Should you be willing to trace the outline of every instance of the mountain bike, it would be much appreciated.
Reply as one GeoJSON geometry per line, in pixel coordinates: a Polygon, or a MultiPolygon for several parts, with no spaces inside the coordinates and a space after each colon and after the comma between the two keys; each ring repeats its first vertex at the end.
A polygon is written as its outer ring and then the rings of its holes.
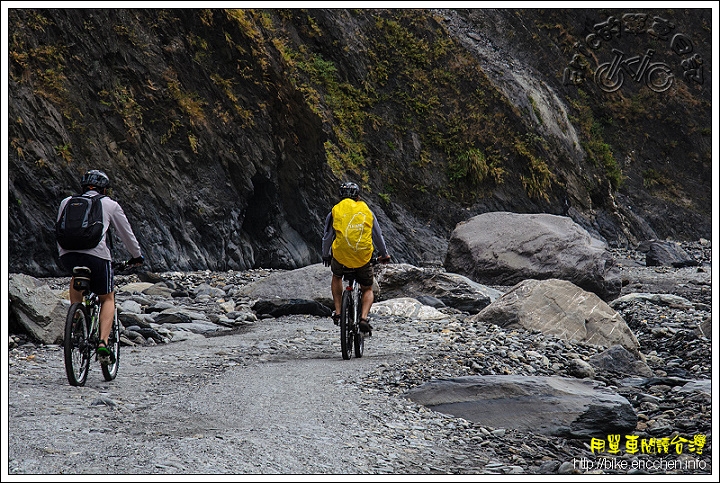
{"type": "MultiPolygon", "coordinates": [[[[64,338],[64,356],[66,373],[69,383],[73,386],[83,386],[87,379],[91,358],[95,353],[95,360],[99,362],[105,381],[111,381],[116,377],[119,365],[120,339],[120,331],[116,307],[112,326],[107,345],[114,357],[109,360],[100,360],[96,353],[97,348],[100,341],[100,310],[101,306],[98,295],[90,289],[90,280],[91,271],[88,267],[78,266],[73,268],[73,288],[83,293],[82,301],[71,304],[66,318],[64,338]]],[[[123,270],[128,266],[128,262],[113,262],[112,266],[114,270],[123,270]]]]}
{"type": "Polygon", "coordinates": [[[361,314],[361,292],[359,283],[356,281],[354,273],[347,273],[343,278],[345,285],[343,292],[341,305],[340,322],[341,351],[343,359],[348,360],[352,357],[353,348],[356,358],[362,357],[364,350],[364,334],[359,330],[359,326],[361,314]]]}
{"type": "MultiPolygon", "coordinates": [[[[361,317],[362,303],[362,294],[360,286],[355,277],[355,271],[344,274],[343,279],[345,284],[341,301],[340,326],[341,351],[343,359],[348,360],[352,357],[353,350],[356,358],[362,358],[364,351],[364,341],[365,335],[360,330],[359,326],[361,317]]],[[[371,260],[372,265],[379,263],[385,264],[389,262],[389,256],[385,259],[380,259],[374,256],[371,260]]]]}

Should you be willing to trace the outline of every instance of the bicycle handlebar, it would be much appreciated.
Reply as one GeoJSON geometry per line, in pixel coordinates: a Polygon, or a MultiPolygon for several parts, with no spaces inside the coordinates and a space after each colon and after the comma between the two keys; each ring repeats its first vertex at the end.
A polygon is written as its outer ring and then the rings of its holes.
{"type": "Polygon", "coordinates": [[[112,264],[112,268],[117,271],[123,271],[127,269],[138,267],[143,263],[131,263],[133,259],[129,259],[131,260],[123,261],[113,261],[112,264]]]}
{"type": "Polygon", "coordinates": [[[383,257],[376,257],[375,259],[375,263],[388,264],[390,261],[391,257],[389,254],[383,257]]]}

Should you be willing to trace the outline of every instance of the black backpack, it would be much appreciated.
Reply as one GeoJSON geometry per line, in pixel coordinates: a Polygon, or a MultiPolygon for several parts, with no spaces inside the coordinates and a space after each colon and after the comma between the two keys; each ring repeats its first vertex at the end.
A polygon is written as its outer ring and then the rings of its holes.
{"type": "Polygon", "coordinates": [[[103,235],[103,211],[101,199],[106,195],[95,195],[91,197],[80,195],[74,195],[66,204],[58,221],[55,226],[56,239],[62,248],[68,250],[80,250],[93,248],[98,245],[103,235]]]}

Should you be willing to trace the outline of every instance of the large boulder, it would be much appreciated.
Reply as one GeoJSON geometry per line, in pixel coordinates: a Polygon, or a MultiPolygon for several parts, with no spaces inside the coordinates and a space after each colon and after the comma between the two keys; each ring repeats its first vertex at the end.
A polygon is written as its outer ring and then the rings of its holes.
{"type": "Polygon", "coordinates": [[[601,387],[593,381],[559,377],[486,375],[488,376],[468,376],[451,379],[434,380],[408,391],[409,399],[439,412],[463,418],[481,425],[497,428],[517,429],[549,435],[570,438],[587,438],[593,436],[605,437],[609,434],[625,434],[633,432],[637,423],[637,416],[627,399],[601,387]]]}
{"type": "Polygon", "coordinates": [[[312,300],[331,308],[334,306],[331,291],[331,280],[332,274],[330,269],[319,262],[302,268],[286,271],[278,271],[254,282],[246,284],[238,290],[238,295],[256,300],[285,301],[293,299],[312,300]]]}
{"type": "Polygon", "coordinates": [[[11,274],[9,278],[8,292],[10,301],[9,308],[10,327],[17,327],[18,332],[27,333],[32,339],[47,344],[61,343],[63,339],[65,323],[69,306],[69,301],[61,296],[59,292],[53,290],[45,283],[33,277],[23,274],[11,274]]]}
{"type": "Polygon", "coordinates": [[[445,305],[468,313],[477,313],[502,295],[500,291],[480,284],[463,275],[447,272],[441,269],[416,267],[408,264],[401,263],[378,267],[377,272],[377,278],[381,289],[378,300],[385,300],[395,298],[432,296],[439,300],[445,305]]]}
{"type": "Polygon", "coordinates": [[[699,265],[699,262],[695,260],[676,242],[656,240],[650,240],[639,244],[638,250],[645,253],[646,257],[646,266],[671,266],[676,268],[680,268],[699,265]]]}
{"type": "Polygon", "coordinates": [[[568,217],[545,214],[519,214],[507,212],[491,212],[476,216],[457,225],[451,235],[445,260],[445,270],[464,275],[479,283],[494,285],[513,285],[525,279],[545,279],[554,278],[567,280],[584,289],[595,293],[605,300],[611,300],[619,295],[621,290],[620,272],[616,267],[605,242],[592,237],[587,231],[568,217]]]}
{"type": "Polygon", "coordinates": [[[477,314],[466,319],[472,322],[482,322],[508,328],[521,327],[531,330],[535,330],[561,338],[589,343],[606,347],[620,345],[637,356],[640,355],[638,341],[620,314],[613,309],[596,295],[586,291],[568,281],[556,279],[544,280],[534,280],[530,279],[517,284],[501,297],[477,314]]]}

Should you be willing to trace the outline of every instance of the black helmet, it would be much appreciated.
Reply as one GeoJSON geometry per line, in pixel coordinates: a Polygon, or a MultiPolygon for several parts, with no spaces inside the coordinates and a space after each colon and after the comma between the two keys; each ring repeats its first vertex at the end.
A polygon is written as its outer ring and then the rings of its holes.
{"type": "Polygon", "coordinates": [[[109,187],[110,183],[109,177],[102,171],[98,170],[88,170],[83,176],[81,180],[81,185],[84,189],[89,186],[92,186],[101,189],[105,189],[109,187]]]}
{"type": "Polygon", "coordinates": [[[351,182],[345,182],[340,185],[339,191],[340,199],[348,198],[357,199],[359,196],[360,190],[359,186],[355,183],[351,182]]]}

